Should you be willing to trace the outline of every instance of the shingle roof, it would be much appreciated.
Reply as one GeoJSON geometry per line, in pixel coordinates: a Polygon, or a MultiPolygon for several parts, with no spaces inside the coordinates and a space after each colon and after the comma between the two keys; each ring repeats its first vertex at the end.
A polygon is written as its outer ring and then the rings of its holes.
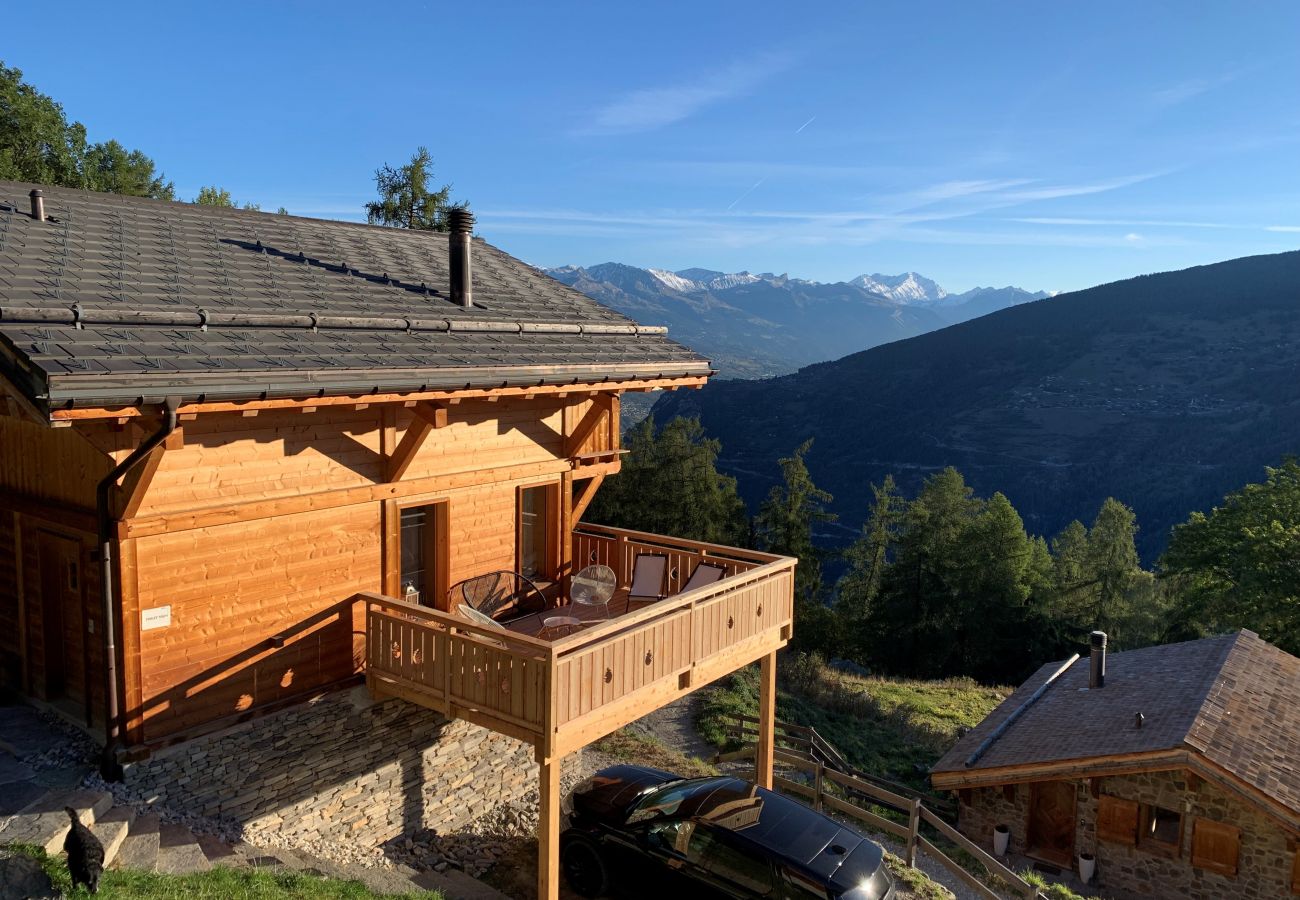
{"type": "Polygon", "coordinates": [[[1164,751],[1188,751],[1198,754],[1300,815],[1300,664],[1299,660],[1245,630],[1234,634],[1109,654],[1104,688],[1088,691],[1089,663],[1086,655],[1074,664],[969,768],[963,765],[972,752],[1064,662],[1046,664],[962,739],[934,767],[932,773],[975,773],[1015,766],[1084,762],[1095,758],[1164,751]],[[1135,726],[1135,713],[1144,714],[1142,728],[1135,726]]]}
{"type": "Polygon", "coordinates": [[[166,394],[220,398],[329,393],[406,390],[708,374],[708,361],[668,339],[663,330],[639,325],[477,238],[473,243],[474,306],[468,309],[450,302],[446,235],[239,210],[214,208],[43,186],[47,222],[30,218],[29,184],[0,181],[0,344],[14,356],[21,371],[8,373],[37,400],[55,405],[129,403],[166,394]]]}

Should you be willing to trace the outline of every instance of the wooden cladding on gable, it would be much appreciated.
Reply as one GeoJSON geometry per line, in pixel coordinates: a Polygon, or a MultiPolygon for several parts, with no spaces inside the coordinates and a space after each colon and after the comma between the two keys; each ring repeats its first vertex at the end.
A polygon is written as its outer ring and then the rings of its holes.
{"type": "Polygon", "coordinates": [[[1139,815],[1139,806],[1138,802],[1123,799],[1109,795],[1103,794],[1098,797],[1097,820],[1097,838],[1101,840],[1132,846],[1136,846],[1139,815]]]}
{"type": "Polygon", "coordinates": [[[1191,861],[1194,866],[1225,875],[1237,875],[1240,844],[1240,829],[1231,825],[1198,817],[1193,824],[1191,861]]]}

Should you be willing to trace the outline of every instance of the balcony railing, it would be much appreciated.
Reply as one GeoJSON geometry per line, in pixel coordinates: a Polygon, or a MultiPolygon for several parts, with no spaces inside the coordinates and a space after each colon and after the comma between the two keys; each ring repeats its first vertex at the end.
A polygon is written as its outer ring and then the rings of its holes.
{"type": "Polygon", "coordinates": [[[611,566],[625,588],[637,553],[659,553],[668,556],[669,597],[552,641],[475,625],[459,616],[369,593],[358,597],[367,604],[367,681],[374,694],[398,696],[532,743],[548,758],[575,750],[698,687],[772,653],[787,642],[791,634],[795,559],[601,526],[582,525],[572,534],[575,569],[595,562],[611,566]],[[727,575],[710,585],[674,596],[700,561],[724,565],[727,575]]]}

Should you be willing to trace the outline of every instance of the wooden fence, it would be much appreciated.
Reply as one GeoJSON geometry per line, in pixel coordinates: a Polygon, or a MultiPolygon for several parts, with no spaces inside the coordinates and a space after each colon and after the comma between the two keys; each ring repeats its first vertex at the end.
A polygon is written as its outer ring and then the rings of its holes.
{"type": "MultiPolygon", "coordinates": [[[[959,832],[932,808],[934,800],[906,787],[907,795],[885,788],[874,782],[840,771],[820,760],[779,745],[782,733],[799,737],[802,727],[777,722],[778,746],[775,753],[775,763],[807,773],[811,779],[804,781],[775,774],[772,785],[778,790],[803,799],[819,811],[835,813],[860,821],[870,829],[893,835],[905,843],[905,862],[915,868],[917,849],[922,849],[980,896],[989,900],[1004,900],[1008,896],[1037,900],[1042,896],[1037,889],[991,854],[959,832]],[[935,842],[940,838],[969,855],[989,876],[994,876],[1007,886],[1001,894],[950,856],[935,842]],[[879,814],[889,809],[906,818],[906,823],[879,814]],[[930,836],[922,831],[926,828],[933,829],[930,836]]],[[[753,746],[719,756],[721,760],[753,757],[753,746]]]]}

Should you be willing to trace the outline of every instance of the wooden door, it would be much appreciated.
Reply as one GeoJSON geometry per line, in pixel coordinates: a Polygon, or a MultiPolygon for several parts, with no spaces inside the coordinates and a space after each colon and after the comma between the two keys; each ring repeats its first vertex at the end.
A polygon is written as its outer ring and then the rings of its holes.
{"type": "Polygon", "coordinates": [[[45,699],[52,701],[68,698],[85,701],[84,616],[81,564],[81,548],[78,540],[40,530],[37,540],[41,594],[42,633],[45,699]]]}
{"type": "Polygon", "coordinates": [[[1030,801],[1026,834],[1027,851],[1029,855],[1065,867],[1073,867],[1074,845],[1076,825],[1076,788],[1073,782],[1041,782],[1030,784],[1030,801]]]}

